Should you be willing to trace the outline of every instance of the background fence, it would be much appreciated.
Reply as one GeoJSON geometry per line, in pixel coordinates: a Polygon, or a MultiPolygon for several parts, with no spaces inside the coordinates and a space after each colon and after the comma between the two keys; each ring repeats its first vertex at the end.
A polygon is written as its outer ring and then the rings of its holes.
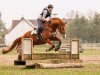
{"type": "Polygon", "coordinates": [[[82,49],[95,49],[100,50],[100,43],[82,43],[81,46],[82,49]]]}

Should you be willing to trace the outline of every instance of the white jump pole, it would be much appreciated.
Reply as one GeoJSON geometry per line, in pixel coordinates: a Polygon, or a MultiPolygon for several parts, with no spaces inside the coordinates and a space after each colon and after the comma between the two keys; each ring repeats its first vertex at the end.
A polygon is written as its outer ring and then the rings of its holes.
{"type": "Polygon", "coordinates": [[[70,45],[71,55],[71,59],[79,59],[79,39],[71,39],[70,41],[70,45]]]}
{"type": "Polygon", "coordinates": [[[33,54],[32,50],[33,44],[32,38],[22,38],[22,60],[32,60],[32,52],[33,54]]]}

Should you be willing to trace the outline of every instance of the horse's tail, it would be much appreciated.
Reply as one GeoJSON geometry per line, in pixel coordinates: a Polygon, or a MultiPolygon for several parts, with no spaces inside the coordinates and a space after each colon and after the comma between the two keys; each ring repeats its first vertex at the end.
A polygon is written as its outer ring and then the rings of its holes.
{"type": "Polygon", "coordinates": [[[11,51],[17,46],[18,47],[21,43],[21,41],[22,37],[20,37],[16,39],[10,47],[11,48],[6,49],[2,49],[2,53],[5,54],[11,51]]]}

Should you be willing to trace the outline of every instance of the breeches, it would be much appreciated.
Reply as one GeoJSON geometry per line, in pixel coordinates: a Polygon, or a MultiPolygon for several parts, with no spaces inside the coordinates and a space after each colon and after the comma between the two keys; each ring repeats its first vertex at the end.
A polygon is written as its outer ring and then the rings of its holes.
{"type": "Polygon", "coordinates": [[[38,28],[39,29],[43,29],[43,24],[42,20],[38,19],[37,18],[38,28]]]}

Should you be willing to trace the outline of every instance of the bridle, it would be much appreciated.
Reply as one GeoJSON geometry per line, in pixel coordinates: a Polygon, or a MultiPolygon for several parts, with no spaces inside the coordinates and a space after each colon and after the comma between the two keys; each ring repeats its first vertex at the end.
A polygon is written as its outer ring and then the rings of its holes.
{"type": "Polygon", "coordinates": [[[54,33],[54,32],[46,28],[43,28],[46,30],[52,33],[54,33]]]}

